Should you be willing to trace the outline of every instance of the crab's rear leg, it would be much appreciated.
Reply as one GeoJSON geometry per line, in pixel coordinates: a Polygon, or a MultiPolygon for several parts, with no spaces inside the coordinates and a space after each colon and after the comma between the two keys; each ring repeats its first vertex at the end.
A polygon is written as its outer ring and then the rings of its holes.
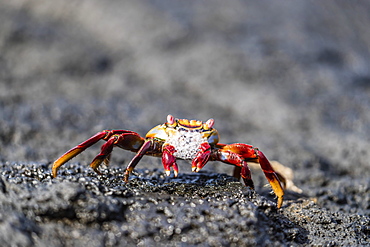
{"type": "Polygon", "coordinates": [[[124,180],[127,184],[129,176],[132,172],[138,163],[145,154],[154,150],[155,148],[155,142],[151,139],[147,140],[145,140],[143,144],[136,154],[130,162],[126,168],[124,175],[124,180]]]}
{"type": "Polygon", "coordinates": [[[59,168],[68,161],[96,143],[100,140],[106,140],[107,142],[102,147],[101,153],[97,156],[95,158],[91,164],[91,166],[96,172],[98,167],[102,162],[108,158],[113,148],[113,145],[117,145],[122,148],[134,151],[138,150],[142,144],[144,139],[134,132],[125,130],[105,130],[96,134],[87,140],[81,143],[68,151],[54,162],[52,168],[52,176],[56,177],[59,168]]]}
{"type": "MultiPolygon", "coordinates": [[[[268,160],[262,152],[250,145],[241,143],[236,143],[234,144],[226,145],[220,144],[220,149],[216,153],[217,159],[222,161],[226,163],[233,164],[241,168],[241,175],[246,185],[253,188],[253,184],[248,166],[246,161],[256,162],[259,163],[262,169],[276,196],[278,197],[277,206],[279,209],[282,205],[284,192],[279,179],[277,175],[268,160]]],[[[238,171],[238,169],[235,170],[238,171]]]]}
{"type": "Polygon", "coordinates": [[[257,150],[256,150],[258,157],[258,163],[259,163],[261,167],[275,194],[278,197],[277,206],[279,209],[282,205],[283,201],[284,191],[281,185],[280,181],[278,177],[267,158],[265,156],[261,151],[257,150]]]}
{"type": "Polygon", "coordinates": [[[252,188],[250,189],[254,189],[254,184],[251,177],[251,173],[247,163],[241,156],[236,153],[233,152],[228,150],[218,150],[217,153],[216,159],[225,163],[235,165],[235,167],[234,174],[236,170],[238,173],[233,176],[239,178],[241,176],[246,186],[252,188]]]}

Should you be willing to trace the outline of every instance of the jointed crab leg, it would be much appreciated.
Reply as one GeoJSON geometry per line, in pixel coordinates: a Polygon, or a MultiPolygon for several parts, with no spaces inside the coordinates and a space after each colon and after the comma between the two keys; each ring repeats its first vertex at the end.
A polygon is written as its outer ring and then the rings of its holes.
{"type": "Polygon", "coordinates": [[[254,189],[254,184],[251,177],[251,173],[247,163],[241,156],[236,153],[233,152],[228,150],[220,150],[216,153],[217,155],[217,159],[226,163],[235,165],[236,167],[235,171],[239,172],[239,174],[234,174],[239,180],[240,176],[242,177],[244,182],[246,186],[252,188],[250,189],[254,189]]]}
{"type": "Polygon", "coordinates": [[[132,151],[136,151],[139,146],[140,144],[141,146],[142,139],[140,136],[136,135],[131,132],[127,132],[129,133],[114,134],[108,139],[106,143],[102,145],[101,150],[101,151],[94,159],[91,163],[90,165],[94,170],[96,173],[101,174],[98,168],[102,162],[110,163],[108,159],[113,149],[114,145],[117,145],[125,149],[128,149],[132,151]],[[135,148],[135,141],[138,141],[139,145],[137,143],[135,148]]]}
{"type": "Polygon", "coordinates": [[[268,160],[262,152],[250,145],[238,143],[227,145],[219,144],[220,149],[216,151],[212,157],[214,160],[218,160],[241,167],[241,175],[246,185],[252,188],[254,187],[251,179],[251,175],[246,161],[251,161],[259,163],[276,196],[278,197],[277,206],[279,208],[282,206],[283,200],[284,191],[277,175],[268,160]]]}
{"type": "Polygon", "coordinates": [[[144,155],[148,152],[153,150],[153,140],[146,140],[137,153],[130,162],[126,168],[124,175],[124,180],[127,184],[129,176],[143,156],[144,155]]]}
{"type": "Polygon", "coordinates": [[[125,130],[105,130],[96,134],[87,140],[81,143],[68,151],[54,162],[52,169],[52,176],[56,178],[59,167],[88,148],[96,143],[100,140],[107,140],[108,142],[103,145],[101,152],[98,156],[97,155],[91,164],[91,166],[95,171],[99,173],[97,170],[98,166],[106,159],[108,158],[111,152],[114,144],[124,149],[132,151],[137,151],[142,144],[144,139],[134,132],[125,130]]]}
{"type": "Polygon", "coordinates": [[[118,138],[117,136],[114,136],[110,138],[109,139],[106,143],[101,146],[101,151],[94,159],[90,164],[91,167],[97,174],[101,175],[101,173],[98,169],[98,168],[103,161],[110,155],[113,149],[113,147],[118,138]]]}
{"type": "Polygon", "coordinates": [[[73,148],[68,151],[54,162],[52,169],[52,176],[55,177],[57,176],[57,172],[60,166],[61,166],[71,159],[76,156],[82,152],[86,149],[105,137],[108,133],[106,131],[102,131],[93,136],[92,137],[73,148]]]}
{"type": "Polygon", "coordinates": [[[259,158],[259,163],[263,171],[273,190],[275,194],[278,198],[277,204],[277,208],[279,208],[282,206],[283,200],[284,191],[282,187],[279,179],[268,160],[265,156],[261,151],[257,150],[257,154],[259,158]]]}

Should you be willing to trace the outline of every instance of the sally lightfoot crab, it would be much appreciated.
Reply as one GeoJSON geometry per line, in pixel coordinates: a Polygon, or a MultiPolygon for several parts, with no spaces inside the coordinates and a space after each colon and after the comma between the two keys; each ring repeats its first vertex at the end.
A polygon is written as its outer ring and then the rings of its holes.
{"type": "Polygon", "coordinates": [[[174,118],[172,115],[168,115],[166,123],[157,126],[151,129],[144,138],[135,132],[126,130],[105,130],[100,132],[68,151],[54,162],[52,169],[52,176],[56,178],[59,167],[91,146],[101,140],[107,141],[101,146],[101,151],[90,164],[94,171],[100,174],[98,169],[101,162],[109,163],[109,158],[114,146],[116,146],[136,153],[136,154],[126,168],[124,175],[124,181],[128,182],[129,176],[144,154],[163,158],[162,161],[166,175],[170,176],[170,169],[172,168],[174,172],[174,176],[178,176],[178,166],[175,159],[191,160],[193,172],[197,172],[203,168],[208,161],[218,161],[235,166],[234,176],[238,178],[242,177],[246,186],[254,189],[254,185],[251,177],[251,173],[247,162],[254,162],[259,163],[277,198],[277,208],[282,207],[284,191],[281,185],[279,178],[268,160],[262,152],[256,148],[250,145],[242,143],[224,144],[219,143],[219,136],[218,132],[214,127],[214,120],[210,119],[205,122],[195,120],[179,119],[174,118]]]}

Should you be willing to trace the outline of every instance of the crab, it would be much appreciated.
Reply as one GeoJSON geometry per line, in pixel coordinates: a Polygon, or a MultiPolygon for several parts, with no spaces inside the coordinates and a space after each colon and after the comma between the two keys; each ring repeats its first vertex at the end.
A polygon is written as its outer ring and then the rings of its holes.
{"type": "Polygon", "coordinates": [[[281,208],[283,201],[284,191],[278,175],[274,170],[267,158],[259,149],[248,144],[240,143],[225,144],[219,143],[219,135],[217,130],[213,127],[215,122],[213,118],[205,122],[196,120],[178,119],[171,115],[167,115],[167,122],[154,127],[146,134],[145,138],[135,132],[127,130],[105,130],[100,132],[78,145],[68,151],[54,162],[52,168],[52,176],[56,177],[59,168],[64,164],[100,140],[107,141],[101,147],[101,151],[93,160],[90,165],[96,173],[101,174],[98,168],[102,162],[109,164],[110,155],[114,147],[116,146],[136,153],[126,168],[124,174],[124,181],[128,183],[130,175],[140,160],[145,155],[149,155],[162,158],[162,162],[166,175],[170,177],[171,167],[176,178],[179,170],[176,159],[191,160],[192,172],[198,172],[205,166],[208,161],[220,161],[227,164],[235,166],[233,176],[239,179],[241,177],[247,187],[254,189],[254,185],[252,180],[248,162],[252,162],[259,163],[273,191],[277,197],[277,208],[281,208]]]}

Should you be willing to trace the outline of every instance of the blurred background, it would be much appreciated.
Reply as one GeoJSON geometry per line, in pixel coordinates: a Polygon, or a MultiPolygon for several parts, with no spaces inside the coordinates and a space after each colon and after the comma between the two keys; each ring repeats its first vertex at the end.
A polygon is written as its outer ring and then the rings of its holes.
{"type": "MultiPolygon", "coordinates": [[[[0,161],[18,161],[51,163],[67,150],[103,129],[129,129],[143,135],[154,126],[165,122],[168,114],[183,118],[203,120],[214,118],[223,143],[240,142],[248,143],[260,148],[270,159],[279,161],[295,170],[296,184],[307,191],[326,186],[332,181],[339,183],[369,184],[370,96],[370,2],[328,1],[313,2],[296,0],[274,1],[233,0],[229,1],[117,0],[110,1],[88,0],[82,1],[44,0],[0,0],[0,161]]],[[[116,149],[112,158],[112,166],[126,165],[134,154],[116,149]]],[[[72,161],[88,164],[100,149],[98,145],[72,161]]],[[[160,167],[160,159],[146,158],[139,164],[140,168],[160,167]]],[[[203,169],[229,173],[232,168],[219,163],[208,165],[203,169]]],[[[190,172],[190,166],[180,166],[180,172],[190,172]]]]}

